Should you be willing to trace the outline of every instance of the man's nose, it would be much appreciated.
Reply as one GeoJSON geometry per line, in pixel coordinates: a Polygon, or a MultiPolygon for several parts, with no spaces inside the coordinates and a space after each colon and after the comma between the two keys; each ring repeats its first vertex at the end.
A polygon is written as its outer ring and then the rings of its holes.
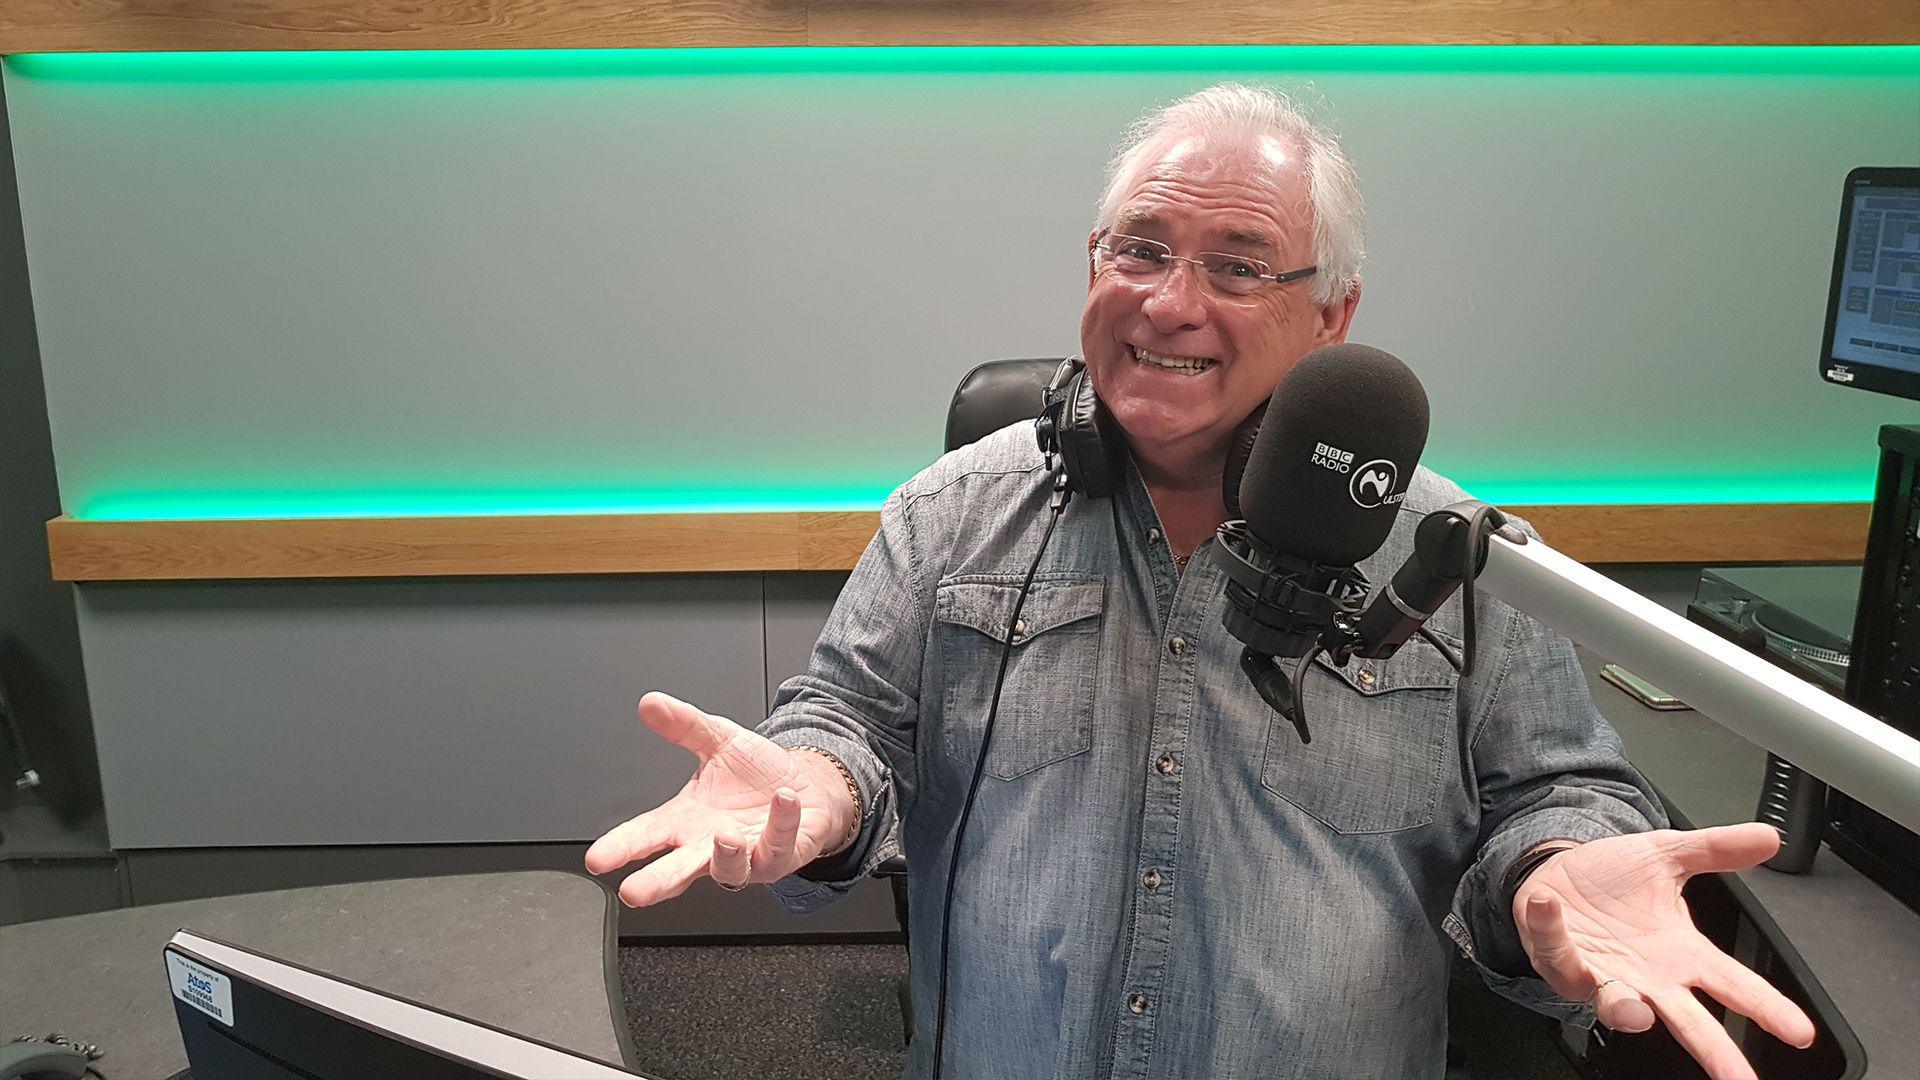
{"type": "Polygon", "coordinates": [[[1171,259],[1168,269],[1155,284],[1143,304],[1143,310],[1156,330],[1164,332],[1197,328],[1205,323],[1207,314],[1199,268],[1190,262],[1171,259]]]}

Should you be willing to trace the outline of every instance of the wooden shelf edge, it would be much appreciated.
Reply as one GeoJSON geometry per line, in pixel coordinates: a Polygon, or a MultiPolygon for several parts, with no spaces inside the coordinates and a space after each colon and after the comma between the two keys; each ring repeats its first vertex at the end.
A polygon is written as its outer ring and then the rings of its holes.
{"type": "Polygon", "coordinates": [[[161,0],[10,0],[0,7],[0,53],[67,52],[818,46],[1332,44],[1899,44],[1920,42],[1920,16],[1908,0],[1539,0],[1524,4],[1485,0],[1172,0],[1147,5],[1125,0],[1028,0],[1019,4],[980,0],[625,0],[455,0],[428,8],[373,0],[347,0],[319,6],[294,0],[199,0],[190,6],[161,0]]]}
{"type": "MultiPolygon", "coordinates": [[[[52,577],[67,582],[226,580],[836,571],[851,570],[879,525],[877,511],[177,521],[85,521],[63,516],[46,523],[52,577]]],[[[1596,506],[1515,506],[1508,509],[1532,522],[1550,544],[1577,560],[1592,563],[1727,563],[1853,561],[1863,556],[1869,511],[1865,503],[1596,506]]]]}
{"type": "Polygon", "coordinates": [[[1863,558],[1872,505],[1862,503],[1700,504],[1581,506],[1514,506],[1505,508],[1529,521],[1549,544],[1579,562],[1608,564],[1655,563],[1713,564],[1858,561],[1863,558]]]}

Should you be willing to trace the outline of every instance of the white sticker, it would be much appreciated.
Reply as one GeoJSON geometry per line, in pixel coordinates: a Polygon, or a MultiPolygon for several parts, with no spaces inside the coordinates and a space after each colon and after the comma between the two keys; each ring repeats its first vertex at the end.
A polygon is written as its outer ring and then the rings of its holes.
{"type": "Polygon", "coordinates": [[[176,998],[229,1026],[234,1024],[231,984],[228,976],[170,951],[165,954],[173,994],[176,998]]]}

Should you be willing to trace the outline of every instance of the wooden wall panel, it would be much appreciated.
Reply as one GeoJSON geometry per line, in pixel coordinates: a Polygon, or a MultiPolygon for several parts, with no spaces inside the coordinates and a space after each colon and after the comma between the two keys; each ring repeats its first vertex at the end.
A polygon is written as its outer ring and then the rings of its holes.
{"type": "Polygon", "coordinates": [[[1870,504],[1800,504],[1623,505],[1613,506],[1515,506],[1511,510],[1530,521],[1550,545],[1577,560],[1589,563],[1695,563],[1718,564],[1813,561],[1857,561],[1863,558],[1870,515],[1870,504]]]}
{"type": "MultiPolygon", "coordinates": [[[[64,581],[184,580],[815,571],[851,570],[877,527],[877,512],[769,512],[733,514],[594,515],[140,522],[77,521],[64,516],[47,524],[53,576],[64,581]]],[[[1725,563],[1858,560],[1863,554],[1869,510],[1865,504],[1756,504],[1680,506],[1535,506],[1510,508],[1533,523],[1549,543],[1575,559],[1591,563],[1725,563]]]]}
{"type": "Polygon", "coordinates": [[[798,46],[806,44],[805,0],[319,0],[7,0],[0,4],[0,53],[51,52],[240,51],[316,50],[703,47],[798,46]]]}
{"type": "Polygon", "coordinates": [[[1920,42],[1920,5],[1910,0],[1010,0],[320,0],[8,0],[0,5],[0,53],[211,50],[605,48],[837,45],[1407,44],[1892,44],[1920,42]]]}
{"type": "Polygon", "coordinates": [[[1920,40],[1920,6],[1895,0],[1161,0],[1087,0],[1025,3],[996,0],[949,2],[814,0],[807,16],[809,45],[1434,44],[1889,44],[1920,40]]]}

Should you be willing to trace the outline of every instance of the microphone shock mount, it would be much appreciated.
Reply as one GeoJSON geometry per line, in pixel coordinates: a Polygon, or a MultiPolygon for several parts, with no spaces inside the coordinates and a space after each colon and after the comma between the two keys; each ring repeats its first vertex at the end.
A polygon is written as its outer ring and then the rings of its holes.
{"type": "Polygon", "coordinates": [[[1369,590],[1369,581],[1357,567],[1314,562],[1278,552],[1255,537],[1242,519],[1224,523],[1217,533],[1216,561],[1228,577],[1223,624],[1244,646],[1240,666],[1266,702],[1293,723],[1305,744],[1312,741],[1298,687],[1306,667],[1314,656],[1325,652],[1336,665],[1343,665],[1361,641],[1355,627],[1369,590]],[[1291,679],[1277,659],[1299,658],[1291,679]]]}

